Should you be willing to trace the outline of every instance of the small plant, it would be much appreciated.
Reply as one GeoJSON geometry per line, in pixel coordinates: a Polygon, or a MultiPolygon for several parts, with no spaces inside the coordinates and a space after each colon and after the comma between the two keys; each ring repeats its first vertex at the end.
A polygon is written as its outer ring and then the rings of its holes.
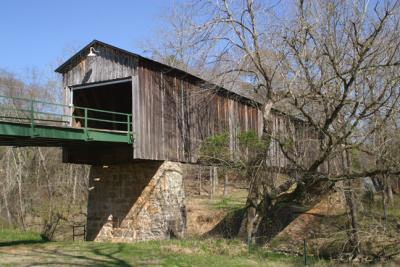
{"type": "Polygon", "coordinates": [[[217,134],[213,135],[206,138],[203,142],[200,149],[200,160],[204,162],[222,164],[222,162],[228,161],[230,157],[229,144],[229,137],[228,133],[224,132],[225,133],[217,134]]]}
{"type": "Polygon", "coordinates": [[[266,151],[269,144],[269,140],[264,140],[260,137],[258,135],[254,130],[252,130],[248,131],[240,132],[237,137],[239,149],[243,152],[247,152],[250,157],[256,157],[266,151]]]}
{"type": "Polygon", "coordinates": [[[200,150],[200,160],[205,163],[218,165],[227,167],[229,169],[245,169],[246,162],[249,163],[254,161],[254,159],[265,153],[269,144],[269,140],[264,140],[253,130],[248,131],[238,132],[235,142],[236,146],[235,151],[231,151],[231,142],[229,134],[225,132],[223,133],[213,135],[206,138],[201,145],[200,150]]]}

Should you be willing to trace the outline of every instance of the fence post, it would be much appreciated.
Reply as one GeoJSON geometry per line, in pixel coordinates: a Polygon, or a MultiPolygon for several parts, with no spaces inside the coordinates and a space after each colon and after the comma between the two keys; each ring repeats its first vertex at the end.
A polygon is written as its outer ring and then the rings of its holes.
{"type": "Polygon", "coordinates": [[[225,178],[224,181],[224,189],[223,194],[225,197],[228,193],[228,174],[226,173],[224,177],[225,178]]]}
{"type": "Polygon", "coordinates": [[[214,166],[213,169],[213,189],[214,187],[213,191],[216,196],[218,193],[218,183],[219,185],[218,178],[218,168],[214,166]]]}
{"type": "Polygon", "coordinates": [[[201,195],[202,189],[202,169],[203,168],[199,167],[198,177],[199,181],[199,195],[201,195]]]}

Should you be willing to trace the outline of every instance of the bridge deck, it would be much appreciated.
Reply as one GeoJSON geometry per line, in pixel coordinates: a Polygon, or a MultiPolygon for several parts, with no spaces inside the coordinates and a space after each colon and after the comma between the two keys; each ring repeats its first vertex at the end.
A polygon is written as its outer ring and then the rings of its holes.
{"type": "Polygon", "coordinates": [[[0,96],[0,108],[3,112],[0,115],[0,145],[21,146],[65,146],[78,143],[85,142],[118,143],[132,143],[131,122],[131,114],[120,113],[116,112],[72,106],[68,106],[27,99],[0,96]],[[100,122],[108,126],[122,125],[126,130],[101,129],[88,127],[88,121],[93,121],[100,122]],[[109,120],[93,116],[88,116],[88,112],[106,114],[127,118],[123,120],[109,120]],[[82,123],[83,127],[70,127],[68,122],[62,121],[65,118],[79,119],[82,123]],[[75,111],[80,109],[82,116],[64,114],[64,107],[75,111]],[[61,107],[61,114],[53,111],[49,111],[48,106],[52,106],[61,107]],[[24,103],[23,107],[16,107],[15,102],[24,103]],[[60,116],[61,120],[53,119],[60,116]],[[40,104],[40,110],[36,107],[40,104]]]}

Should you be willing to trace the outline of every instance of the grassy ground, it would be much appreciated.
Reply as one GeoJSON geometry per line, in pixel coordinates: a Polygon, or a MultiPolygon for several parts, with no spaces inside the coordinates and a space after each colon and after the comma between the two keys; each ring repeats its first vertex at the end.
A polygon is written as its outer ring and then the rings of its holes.
{"type": "MultiPolygon", "coordinates": [[[[253,249],[249,252],[247,246],[237,240],[226,240],[204,239],[138,242],[131,244],[80,242],[45,242],[41,240],[39,235],[31,232],[23,232],[15,230],[0,230],[0,266],[32,266],[43,265],[66,266],[210,266],[294,266],[302,266],[303,258],[274,253],[261,249],[253,249]]],[[[326,266],[326,262],[309,259],[313,266],[326,266]]]]}
{"type": "Polygon", "coordinates": [[[211,200],[209,204],[211,209],[223,210],[227,212],[231,212],[242,208],[245,206],[245,198],[239,198],[231,196],[227,196],[225,197],[221,196],[221,197],[211,200]]]}

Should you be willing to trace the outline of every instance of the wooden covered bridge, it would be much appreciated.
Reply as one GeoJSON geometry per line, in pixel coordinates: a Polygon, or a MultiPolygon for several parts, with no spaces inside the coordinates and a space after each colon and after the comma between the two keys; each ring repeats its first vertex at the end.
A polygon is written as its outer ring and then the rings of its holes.
{"type": "MultiPolygon", "coordinates": [[[[57,146],[63,149],[63,163],[92,164],[88,209],[88,240],[99,240],[128,241],[142,239],[161,239],[173,231],[176,236],[183,231],[185,218],[180,163],[196,163],[201,142],[208,136],[224,132],[229,133],[231,152],[236,148],[235,138],[238,132],[252,130],[261,135],[262,121],[257,101],[227,89],[215,86],[191,74],[99,41],[94,40],[55,70],[62,75],[64,98],[64,104],[54,104],[28,99],[1,97],[2,117],[0,124],[0,144],[18,146],[57,146]]],[[[284,117],[276,113],[276,127],[283,123],[284,117]]]]}

